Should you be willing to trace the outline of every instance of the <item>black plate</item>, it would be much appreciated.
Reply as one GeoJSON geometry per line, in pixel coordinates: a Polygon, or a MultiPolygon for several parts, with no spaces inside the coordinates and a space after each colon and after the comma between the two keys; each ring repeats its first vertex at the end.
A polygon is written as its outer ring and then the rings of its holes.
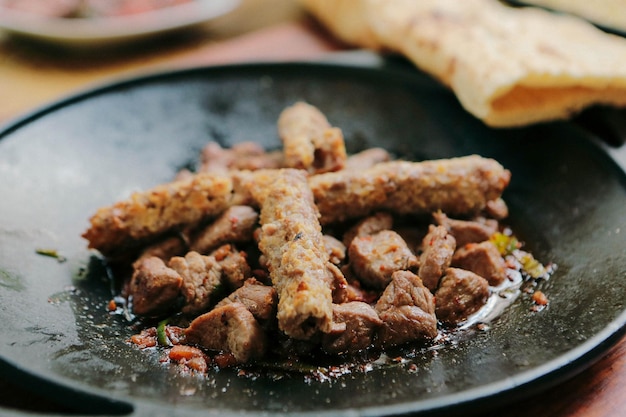
{"type": "Polygon", "coordinates": [[[463,411],[504,403],[553,385],[589,365],[623,334],[626,320],[626,180],[623,170],[579,128],[567,123],[547,124],[524,129],[491,130],[462,110],[452,94],[416,71],[370,69],[317,64],[271,64],[205,68],[156,75],[116,84],[65,100],[8,126],[0,134],[0,314],[3,329],[0,341],[1,371],[24,384],[84,411],[116,414],[190,416],[249,414],[311,413],[343,416],[463,411]],[[275,124],[280,110],[298,100],[306,100],[324,111],[332,123],[343,128],[350,151],[377,144],[414,159],[451,157],[476,153],[495,158],[512,171],[512,183],[505,195],[511,210],[510,223],[540,261],[557,263],[557,273],[538,287],[551,299],[548,309],[531,313],[529,295],[523,294],[484,332],[470,332],[453,343],[418,353],[412,363],[343,376],[332,382],[307,381],[298,377],[247,379],[225,370],[204,378],[180,374],[124,341],[134,331],[105,310],[111,295],[106,275],[80,237],[92,212],[135,191],[169,180],[180,167],[192,166],[201,147],[210,139],[226,145],[251,139],[268,146],[278,146],[275,124]],[[53,248],[68,259],[64,264],[35,253],[38,248],[53,248]]]}

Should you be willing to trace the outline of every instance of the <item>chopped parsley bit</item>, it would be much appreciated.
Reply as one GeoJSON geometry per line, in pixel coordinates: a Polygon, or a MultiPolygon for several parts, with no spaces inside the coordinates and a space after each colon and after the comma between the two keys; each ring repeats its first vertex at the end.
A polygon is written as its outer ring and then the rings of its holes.
{"type": "Polygon", "coordinates": [[[41,255],[54,258],[60,263],[67,261],[67,257],[66,259],[65,257],[60,255],[57,250],[51,249],[44,249],[38,248],[40,249],[36,249],[36,253],[40,255],[41,255]]]}

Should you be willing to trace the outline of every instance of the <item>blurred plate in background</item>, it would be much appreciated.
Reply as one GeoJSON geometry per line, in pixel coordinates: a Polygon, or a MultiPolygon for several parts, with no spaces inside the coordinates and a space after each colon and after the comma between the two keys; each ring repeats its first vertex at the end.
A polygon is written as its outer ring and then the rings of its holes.
{"type": "Polygon", "coordinates": [[[156,9],[148,12],[136,13],[113,17],[73,18],[58,18],[23,12],[6,8],[0,8],[0,28],[5,30],[12,34],[40,41],[68,46],[88,46],[117,44],[192,27],[222,16],[233,10],[240,4],[240,0],[195,0],[190,2],[156,9]]]}

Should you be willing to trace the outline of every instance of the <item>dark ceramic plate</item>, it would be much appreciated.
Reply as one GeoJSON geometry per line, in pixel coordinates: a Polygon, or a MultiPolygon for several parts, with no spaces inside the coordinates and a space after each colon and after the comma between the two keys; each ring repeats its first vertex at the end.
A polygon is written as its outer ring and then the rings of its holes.
{"type": "Polygon", "coordinates": [[[0,284],[0,372],[23,384],[83,411],[113,414],[187,416],[226,415],[322,414],[344,416],[463,411],[509,402],[557,383],[588,366],[623,334],[626,320],[626,179],[622,168],[583,131],[568,123],[547,124],[524,129],[491,130],[467,114],[448,91],[416,71],[362,68],[315,64],[269,64],[205,68],[156,75],[115,84],[62,101],[5,127],[0,134],[0,284]],[[512,183],[505,195],[511,210],[510,223],[538,259],[559,265],[556,273],[538,286],[551,300],[546,310],[531,313],[529,296],[523,294],[484,332],[467,331],[452,343],[418,353],[410,362],[340,377],[331,382],[312,382],[298,376],[254,379],[237,377],[234,371],[223,371],[201,378],[182,374],[124,342],[134,332],[117,316],[108,315],[106,306],[111,294],[106,274],[80,237],[92,212],[135,191],[169,180],[179,168],[192,166],[202,146],[211,139],[227,145],[250,139],[272,147],[278,146],[275,122],[282,108],[303,99],[323,109],[332,123],[343,128],[351,151],[378,144],[412,159],[451,157],[476,153],[495,158],[512,171],[512,183]],[[38,248],[55,249],[68,260],[64,263],[35,253],[38,248]]]}

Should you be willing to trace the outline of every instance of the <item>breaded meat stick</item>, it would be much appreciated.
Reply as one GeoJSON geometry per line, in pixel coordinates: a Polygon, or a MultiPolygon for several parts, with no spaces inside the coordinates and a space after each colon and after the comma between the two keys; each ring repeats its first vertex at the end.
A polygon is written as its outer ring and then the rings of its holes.
{"type": "Polygon", "coordinates": [[[464,157],[417,162],[396,161],[377,164],[372,168],[362,171],[343,171],[312,176],[308,180],[321,215],[321,224],[327,224],[367,215],[375,211],[386,210],[399,214],[426,214],[440,210],[452,214],[466,214],[481,211],[488,202],[499,197],[510,182],[510,172],[504,168],[495,160],[473,155],[464,157]]]}
{"type": "Polygon", "coordinates": [[[324,115],[316,107],[304,102],[298,102],[284,110],[279,117],[277,126],[279,135],[283,143],[284,162],[286,167],[306,170],[310,173],[330,172],[339,170],[344,167],[347,157],[343,134],[340,128],[332,127],[324,115]]]}
{"type": "Polygon", "coordinates": [[[232,180],[229,176],[201,173],[180,181],[159,185],[147,191],[134,193],[127,199],[99,209],[90,219],[91,226],[83,235],[89,242],[89,247],[98,250],[105,256],[115,256],[133,244],[159,235],[180,226],[192,225],[208,217],[217,216],[231,205],[232,180]]]}
{"type": "Polygon", "coordinates": [[[326,332],[330,331],[332,322],[332,296],[328,276],[329,256],[325,248],[317,211],[304,171],[292,169],[284,169],[279,171],[277,178],[270,186],[269,191],[262,206],[260,216],[262,231],[259,248],[266,258],[272,282],[277,291],[279,300],[277,315],[279,328],[292,338],[307,339],[319,331],[326,332]]]}

